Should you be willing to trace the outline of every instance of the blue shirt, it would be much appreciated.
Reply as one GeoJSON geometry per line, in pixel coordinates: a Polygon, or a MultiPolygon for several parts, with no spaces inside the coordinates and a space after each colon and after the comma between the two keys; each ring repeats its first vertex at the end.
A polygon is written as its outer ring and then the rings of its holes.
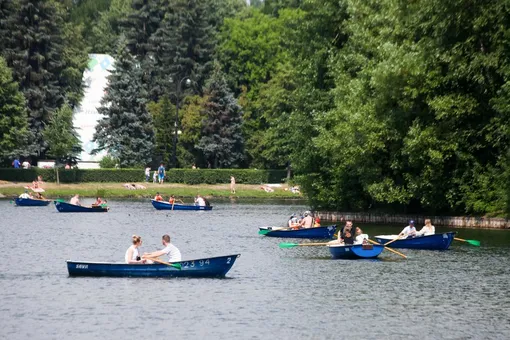
{"type": "Polygon", "coordinates": [[[164,166],[160,166],[158,169],[159,176],[160,175],[164,175],[165,170],[164,166]]]}
{"type": "Polygon", "coordinates": [[[20,163],[18,159],[15,159],[13,162],[14,169],[15,168],[20,168],[20,163]]]}

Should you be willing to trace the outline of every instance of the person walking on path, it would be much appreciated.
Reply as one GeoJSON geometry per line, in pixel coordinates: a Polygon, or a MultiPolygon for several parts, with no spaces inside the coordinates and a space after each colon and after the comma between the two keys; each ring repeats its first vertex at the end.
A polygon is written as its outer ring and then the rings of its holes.
{"type": "Polygon", "coordinates": [[[163,184],[166,173],[165,168],[163,163],[161,163],[158,169],[159,183],[159,184],[163,184]]]}
{"type": "Polygon", "coordinates": [[[17,158],[16,157],[12,163],[12,166],[17,169],[19,169],[21,164],[20,163],[19,159],[17,158]]]}
{"type": "Polygon", "coordinates": [[[231,193],[233,194],[237,193],[235,191],[235,187],[236,183],[235,178],[236,177],[232,176],[230,178],[230,185],[231,193]]]}
{"type": "Polygon", "coordinates": [[[146,167],[145,170],[145,181],[148,183],[150,179],[150,169],[151,171],[150,167],[146,167]]]}

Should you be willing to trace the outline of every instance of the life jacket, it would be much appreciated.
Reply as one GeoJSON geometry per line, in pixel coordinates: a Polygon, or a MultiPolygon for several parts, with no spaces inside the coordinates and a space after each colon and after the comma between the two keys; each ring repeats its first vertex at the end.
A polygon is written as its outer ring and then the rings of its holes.
{"type": "Polygon", "coordinates": [[[171,204],[174,204],[175,202],[175,198],[172,198],[172,196],[169,200],[170,205],[171,204]]]}

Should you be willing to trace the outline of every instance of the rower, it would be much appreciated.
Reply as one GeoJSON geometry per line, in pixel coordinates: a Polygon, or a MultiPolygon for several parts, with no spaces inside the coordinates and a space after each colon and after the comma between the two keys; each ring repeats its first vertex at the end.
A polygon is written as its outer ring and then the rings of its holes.
{"type": "Polygon", "coordinates": [[[343,240],[346,245],[350,245],[354,244],[354,242],[356,235],[357,229],[362,230],[353,226],[352,220],[348,220],[347,219],[346,224],[338,234],[338,238],[343,240]]]}
{"type": "Polygon", "coordinates": [[[70,203],[70,204],[74,205],[81,206],[81,204],[79,198],[79,194],[77,194],[71,198],[70,203]]]}
{"type": "Polygon", "coordinates": [[[155,195],[154,200],[159,201],[163,201],[163,197],[161,196],[159,192],[157,192],[156,197],[155,195]]]}
{"type": "Polygon", "coordinates": [[[96,206],[101,206],[99,205],[103,204],[103,202],[100,197],[97,197],[96,201],[91,205],[96,206]]]}
{"type": "Polygon", "coordinates": [[[174,203],[175,205],[175,196],[173,195],[171,195],[169,199],[169,203],[173,205],[174,203]]]}
{"type": "Polygon", "coordinates": [[[412,220],[408,223],[410,224],[404,228],[400,233],[398,236],[401,237],[401,236],[405,236],[405,238],[409,237],[415,237],[417,233],[416,229],[414,225],[414,220],[412,220]]]}
{"type": "Polygon", "coordinates": [[[304,217],[302,220],[300,225],[304,228],[312,228],[313,222],[313,218],[310,211],[305,211],[304,216],[304,217]]]}
{"type": "Polygon", "coordinates": [[[171,240],[169,234],[162,235],[162,243],[165,248],[161,250],[149,253],[144,253],[143,258],[148,260],[157,258],[163,255],[168,255],[168,262],[172,263],[173,262],[181,262],[181,254],[178,248],[171,244],[171,240]]]}

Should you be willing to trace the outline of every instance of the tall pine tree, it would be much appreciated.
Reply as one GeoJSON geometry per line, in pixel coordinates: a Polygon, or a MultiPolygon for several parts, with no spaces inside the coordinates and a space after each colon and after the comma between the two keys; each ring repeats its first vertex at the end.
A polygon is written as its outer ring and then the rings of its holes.
{"type": "Polygon", "coordinates": [[[98,122],[94,139],[99,145],[98,150],[106,150],[119,159],[121,167],[137,166],[149,163],[153,152],[154,142],[154,131],[151,117],[147,111],[147,93],[142,82],[143,72],[139,64],[129,52],[124,42],[121,41],[121,47],[115,62],[115,69],[108,79],[109,83],[106,94],[102,101],[102,106],[98,109],[99,113],[105,116],[98,122]]]}
{"type": "Polygon", "coordinates": [[[64,25],[53,1],[37,0],[20,0],[17,4],[16,10],[11,12],[9,16],[2,20],[2,27],[10,29],[7,35],[2,37],[3,47],[1,51],[7,62],[8,66],[12,68],[14,80],[18,82],[21,90],[25,96],[29,113],[30,128],[34,136],[32,143],[33,155],[42,155],[46,149],[41,132],[51,113],[63,104],[65,92],[59,84],[59,78],[64,68],[63,57],[62,33],[60,28],[64,25]]]}
{"type": "Polygon", "coordinates": [[[218,69],[210,79],[207,87],[205,93],[208,99],[204,106],[202,113],[204,117],[202,136],[197,147],[202,151],[207,161],[216,168],[238,167],[244,158],[243,152],[244,142],[241,129],[242,119],[242,115],[241,108],[228,86],[224,76],[218,69]]]}

